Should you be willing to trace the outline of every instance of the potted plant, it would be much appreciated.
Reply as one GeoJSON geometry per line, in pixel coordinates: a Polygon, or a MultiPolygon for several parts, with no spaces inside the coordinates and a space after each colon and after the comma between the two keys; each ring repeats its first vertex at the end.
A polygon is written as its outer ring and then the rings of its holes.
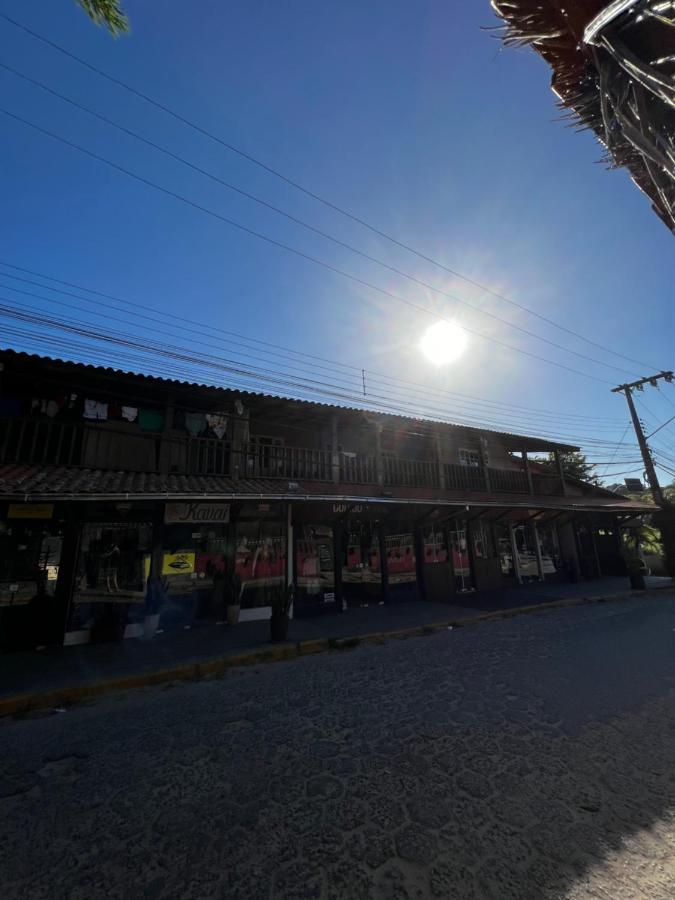
{"type": "Polygon", "coordinates": [[[168,579],[157,576],[149,577],[147,582],[145,604],[145,614],[143,624],[143,639],[148,640],[153,638],[157,631],[159,623],[161,610],[168,594],[168,579]]]}
{"type": "Polygon", "coordinates": [[[629,556],[626,562],[628,572],[630,581],[630,585],[633,590],[646,590],[645,575],[645,564],[641,557],[635,554],[629,556]]]}
{"type": "Polygon", "coordinates": [[[287,639],[289,619],[289,614],[292,606],[294,593],[293,585],[279,585],[273,590],[272,599],[272,612],[270,621],[272,642],[282,642],[287,639]]]}

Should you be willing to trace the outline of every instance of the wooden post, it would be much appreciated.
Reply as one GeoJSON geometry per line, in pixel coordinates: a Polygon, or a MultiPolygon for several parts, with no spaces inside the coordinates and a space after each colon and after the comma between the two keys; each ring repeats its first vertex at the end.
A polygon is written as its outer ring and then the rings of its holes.
{"type": "Polygon", "coordinates": [[[554,450],[554,456],[556,463],[560,480],[561,488],[563,496],[566,496],[568,493],[566,480],[564,471],[562,458],[561,454],[559,450],[554,450]]]}
{"type": "Polygon", "coordinates": [[[442,490],[446,490],[447,484],[445,476],[444,463],[441,444],[441,437],[439,431],[434,431],[434,446],[437,466],[438,468],[438,485],[442,490]]]}
{"type": "Polygon", "coordinates": [[[520,567],[520,562],[518,552],[517,543],[515,537],[515,529],[513,523],[509,523],[509,533],[511,545],[514,573],[519,584],[522,584],[522,577],[520,567]]]}
{"type": "Polygon", "coordinates": [[[535,549],[540,582],[545,582],[545,576],[543,568],[543,562],[537,526],[536,521],[532,521],[531,525],[535,544],[535,549]]]}
{"type": "Polygon", "coordinates": [[[230,476],[236,480],[242,475],[246,477],[246,452],[248,440],[249,422],[249,412],[238,399],[234,401],[234,411],[229,415],[232,424],[230,446],[230,476]]]}
{"type": "Polygon", "coordinates": [[[384,525],[381,521],[376,524],[377,530],[379,552],[381,573],[381,600],[386,604],[389,600],[388,562],[386,547],[386,542],[384,525]]]}
{"type": "Polygon", "coordinates": [[[384,486],[385,480],[384,465],[381,442],[382,432],[382,424],[377,423],[375,427],[375,435],[376,451],[375,455],[376,471],[377,484],[381,487],[384,486]]]}
{"type": "Polygon", "coordinates": [[[488,493],[492,492],[489,468],[489,460],[487,452],[487,441],[481,437],[480,440],[480,447],[479,451],[481,464],[482,465],[485,483],[485,488],[488,493]]]}
{"type": "Polygon", "coordinates": [[[331,470],[333,483],[338,484],[340,481],[340,458],[339,451],[338,428],[338,416],[334,414],[331,420],[331,470]]]}
{"type": "Polygon", "coordinates": [[[530,494],[534,494],[533,482],[529,459],[528,455],[526,450],[521,451],[526,478],[528,487],[528,491],[530,494]]]}
{"type": "MultiPolygon", "coordinates": [[[[287,526],[286,543],[286,587],[291,588],[294,582],[294,547],[293,532],[292,505],[289,501],[287,505],[286,528],[287,526]]],[[[289,612],[289,618],[293,618],[293,605],[292,603],[289,612]]]]}
{"type": "Polygon", "coordinates": [[[168,398],[165,408],[165,416],[162,434],[159,440],[158,466],[160,475],[167,476],[170,471],[172,452],[172,444],[170,435],[173,425],[174,406],[172,398],[168,398]]]}

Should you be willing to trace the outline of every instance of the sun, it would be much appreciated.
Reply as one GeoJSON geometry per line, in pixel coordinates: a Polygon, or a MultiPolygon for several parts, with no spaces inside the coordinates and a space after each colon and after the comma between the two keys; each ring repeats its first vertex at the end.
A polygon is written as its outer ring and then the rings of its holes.
{"type": "Polygon", "coordinates": [[[438,366],[449,364],[460,358],[466,349],[467,341],[467,334],[458,323],[442,320],[430,326],[423,335],[419,344],[421,351],[430,362],[438,366]]]}

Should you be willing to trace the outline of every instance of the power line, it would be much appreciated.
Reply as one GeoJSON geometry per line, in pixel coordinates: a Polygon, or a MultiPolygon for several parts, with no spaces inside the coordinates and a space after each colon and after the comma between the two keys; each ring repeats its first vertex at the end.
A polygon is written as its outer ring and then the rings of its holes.
{"type": "Polygon", "coordinates": [[[111,75],[58,44],[4,13],[0,13],[0,18],[93,72],[175,119],[191,129],[277,178],[319,203],[358,224],[381,238],[502,301],[545,322],[598,349],[635,364],[649,368],[658,368],[611,349],[572,329],[555,321],[455,270],[376,227],[370,223],[304,186],[236,146],[226,141],[187,118],[180,113],[116,77],[111,75]]]}
{"type": "MultiPolygon", "coordinates": [[[[309,231],[421,287],[522,333],[529,337],[590,362],[620,372],[630,371],[624,368],[604,361],[572,349],[531,331],[494,313],[477,306],[462,298],[384,261],[316,227],[257,196],[240,188],[153,141],[66,96],[37,80],[20,72],[7,64],[0,62],[0,67],[78,109],[92,116],[217,183],[222,186],[270,210],[309,231]]],[[[633,376],[638,373],[630,372],[633,376]]]]}
{"type": "MultiPolygon", "coordinates": [[[[19,311],[10,307],[0,307],[2,314],[26,323],[37,325],[43,329],[47,327],[62,329],[71,334],[109,343],[143,352],[157,353],[161,356],[180,362],[193,364],[213,370],[274,385],[298,389],[325,397],[337,398],[363,409],[363,401],[359,394],[350,393],[326,383],[286,377],[281,373],[270,370],[232,365],[217,358],[197,354],[184,348],[148,340],[131,339],[119,332],[110,333],[99,327],[93,328],[85,323],[70,322],[46,317],[41,310],[34,314],[19,311]]],[[[376,395],[368,400],[368,408],[375,407],[380,410],[417,418],[423,415],[431,420],[448,422],[447,413],[438,414],[438,410],[428,411],[421,407],[404,406],[399,399],[376,395]]],[[[483,420],[473,425],[466,423],[466,427],[485,427],[483,420]]],[[[587,442],[599,444],[606,443],[589,438],[587,442]]],[[[546,434],[545,429],[538,429],[541,436],[546,434]]],[[[512,430],[514,424],[510,421],[507,428],[512,430]]],[[[499,430],[507,430],[502,426],[499,430]]]]}
{"type": "MultiPolygon", "coordinates": [[[[427,307],[422,306],[400,295],[376,285],[261,232],[257,231],[135,173],[59,135],[5,109],[0,107],[0,112],[69,147],[128,176],[183,203],[258,239],[298,256],[340,276],[398,301],[410,307],[440,320],[453,323],[453,320],[427,307]]],[[[538,355],[462,325],[466,332],[510,350],[602,384],[612,384],[606,380],[547,358],[538,355]]]]}
{"type": "MultiPolygon", "coordinates": [[[[495,407],[502,413],[504,405],[489,401],[444,391],[413,383],[400,381],[401,384],[405,385],[408,392],[426,397],[438,395],[446,402],[449,396],[459,398],[453,402],[463,405],[471,404],[472,412],[476,404],[491,407],[495,407]],[[415,384],[411,392],[407,384],[415,384]]],[[[71,292],[41,284],[37,282],[0,272],[0,275],[13,278],[22,282],[53,291],[92,304],[117,311],[122,311],[118,307],[87,297],[82,296],[71,292]]],[[[532,409],[525,407],[516,407],[512,407],[519,410],[518,414],[521,419],[525,416],[529,418],[535,418],[537,422],[542,418],[548,418],[558,423],[562,420],[568,419],[575,422],[580,421],[594,421],[592,417],[583,417],[579,418],[571,415],[547,412],[534,413],[532,409]]],[[[43,300],[47,302],[75,309],[81,312],[87,311],[82,307],[75,304],[65,303],[56,299],[8,285],[1,285],[17,293],[43,300]]],[[[153,323],[167,324],[165,319],[161,314],[159,310],[154,310],[146,305],[136,304],[119,299],[116,301],[142,308],[152,310],[160,315],[160,319],[153,316],[148,316],[138,312],[138,308],[134,308],[134,320],[141,319],[145,319],[153,323]]],[[[199,328],[186,328],[184,324],[180,326],[180,330],[181,335],[186,332],[198,335],[202,344],[204,344],[203,335],[205,330],[215,330],[203,323],[195,323],[199,328]]],[[[372,383],[379,384],[388,384],[389,381],[394,382],[399,382],[399,379],[382,379],[380,376],[374,375],[369,379],[372,383]]],[[[325,366],[317,366],[315,362],[312,362],[313,369],[322,369],[334,376],[337,370],[333,367],[329,368],[325,366]]],[[[252,339],[247,339],[247,344],[243,344],[236,342],[227,341],[222,343],[232,343],[236,346],[242,346],[246,349],[252,349],[247,346],[248,343],[254,344],[258,342],[252,339]]],[[[288,351],[284,350],[283,354],[272,350],[271,355],[281,358],[287,365],[285,355],[288,351]]],[[[353,379],[355,385],[362,382],[363,374],[360,379],[358,375],[355,371],[353,375],[348,376],[353,379]]],[[[95,313],[99,315],[129,324],[128,320],[120,320],[105,314],[95,313]]],[[[608,424],[601,423],[595,423],[597,427],[613,427],[608,424]]],[[[265,359],[269,358],[270,352],[266,345],[265,352],[265,359]]],[[[296,351],[289,351],[295,355],[300,356],[303,355],[296,351]]],[[[240,351],[235,351],[241,355],[248,356],[240,351]]],[[[169,327],[178,328],[179,326],[169,325],[169,327]]],[[[78,290],[88,290],[83,287],[78,290]]],[[[394,384],[395,389],[401,389],[394,384]]],[[[205,344],[209,347],[215,345],[205,344]]],[[[361,374],[367,370],[362,369],[361,374]]],[[[179,319],[179,321],[187,321],[185,320],[179,319]]],[[[250,357],[256,359],[260,357],[250,357]]],[[[315,356],[310,358],[314,360],[315,356]]],[[[293,358],[293,362],[297,361],[293,358]]]]}
{"type": "Polygon", "coordinates": [[[600,477],[603,478],[607,475],[607,469],[612,465],[615,458],[618,452],[619,446],[623,440],[631,424],[630,420],[629,420],[616,446],[614,453],[611,458],[610,462],[608,463],[606,468],[600,477]]]}

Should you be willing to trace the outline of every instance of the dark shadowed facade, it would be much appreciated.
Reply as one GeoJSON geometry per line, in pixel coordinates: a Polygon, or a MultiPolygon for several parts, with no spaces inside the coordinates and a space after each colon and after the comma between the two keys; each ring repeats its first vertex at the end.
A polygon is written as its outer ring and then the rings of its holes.
{"type": "Polygon", "coordinates": [[[295,616],[419,598],[459,603],[464,595],[533,580],[563,580],[624,573],[619,532],[652,508],[541,468],[527,454],[576,449],[532,437],[174,381],[1,350],[0,395],[0,639],[4,650],[142,637],[150,620],[164,631],[223,621],[225,573],[235,571],[241,583],[241,619],[268,618],[272,591],[285,583],[295,585],[295,616]],[[146,588],[151,576],[162,578],[161,597],[146,588]]]}

